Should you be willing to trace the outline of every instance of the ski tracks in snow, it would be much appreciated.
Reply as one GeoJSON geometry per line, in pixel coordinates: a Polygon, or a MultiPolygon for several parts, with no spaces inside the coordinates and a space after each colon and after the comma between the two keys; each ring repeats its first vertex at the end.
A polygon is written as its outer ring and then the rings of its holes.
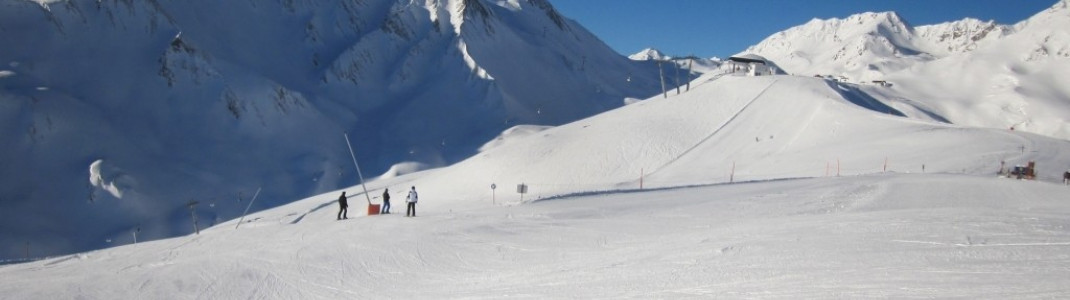
{"type": "Polygon", "coordinates": [[[680,159],[686,156],[694,150],[705,143],[710,140],[730,124],[753,104],[778,82],[778,80],[774,80],[749,101],[741,108],[721,124],[708,135],[684,151],[649,174],[649,175],[653,175],[667,167],[673,164],[680,159]]]}

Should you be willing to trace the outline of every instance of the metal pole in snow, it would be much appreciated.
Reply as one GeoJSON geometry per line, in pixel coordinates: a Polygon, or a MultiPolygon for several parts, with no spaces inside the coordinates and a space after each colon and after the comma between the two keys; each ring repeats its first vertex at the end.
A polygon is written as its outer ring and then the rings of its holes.
{"type": "Polygon", "coordinates": [[[199,202],[192,200],[187,204],[190,210],[193,223],[193,226],[195,230],[195,233],[199,235],[199,229],[197,219],[195,212],[195,205],[199,203],[199,202]]]}
{"type": "Polygon", "coordinates": [[[645,169],[641,168],[640,186],[640,190],[644,189],[643,188],[643,178],[645,175],[645,169]]]}
{"type": "Polygon", "coordinates": [[[371,205],[370,197],[366,188],[362,174],[356,159],[355,158],[355,153],[348,138],[348,134],[344,133],[345,138],[347,143],[347,147],[348,147],[355,166],[357,170],[361,185],[367,200],[367,204],[371,205]]]}
{"type": "Polygon", "coordinates": [[[690,82],[692,81],[690,78],[692,69],[693,59],[694,61],[694,56],[693,54],[689,56],[689,60],[687,76],[688,76],[687,81],[687,87],[686,91],[689,91],[690,89],[690,82]]]}
{"type": "Polygon", "coordinates": [[[662,61],[658,59],[657,63],[659,70],[659,75],[663,92],[663,98],[667,98],[667,94],[664,76],[664,73],[662,67],[662,61]]]}
{"type": "Polygon", "coordinates": [[[246,210],[243,212],[242,216],[237,224],[236,223],[235,229],[239,229],[238,228],[243,221],[243,220],[251,206],[255,201],[257,197],[260,192],[262,187],[258,187],[257,191],[255,192],[254,196],[250,202],[247,206],[246,210]]]}
{"type": "Polygon", "coordinates": [[[679,66],[674,60],[673,64],[675,73],[675,79],[674,83],[676,86],[676,94],[679,95],[680,93],[680,87],[679,80],[680,82],[679,73],[679,66]]]}

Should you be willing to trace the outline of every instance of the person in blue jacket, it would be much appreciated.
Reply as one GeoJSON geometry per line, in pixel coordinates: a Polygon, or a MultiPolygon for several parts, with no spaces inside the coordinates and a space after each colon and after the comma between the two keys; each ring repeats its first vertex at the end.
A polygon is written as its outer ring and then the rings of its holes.
{"type": "Polygon", "coordinates": [[[382,196],[383,200],[383,205],[382,209],[380,213],[383,214],[389,214],[391,206],[390,201],[389,189],[387,187],[384,191],[382,196]]]}

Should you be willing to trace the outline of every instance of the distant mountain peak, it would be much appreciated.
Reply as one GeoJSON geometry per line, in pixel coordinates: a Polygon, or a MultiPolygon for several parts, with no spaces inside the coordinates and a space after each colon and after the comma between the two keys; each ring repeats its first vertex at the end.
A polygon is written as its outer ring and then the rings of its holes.
{"type": "Polygon", "coordinates": [[[560,15],[554,7],[546,0],[527,0],[530,4],[541,9],[546,13],[547,17],[551,19],[555,24],[559,28],[563,30],[568,28],[567,21],[566,23],[564,17],[560,15]]]}
{"type": "Polygon", "coordinates": [[[487,18],[493,15],[493,12],[483,4],[481,0],[463,0],[459,8],[460,12],[466,16],[475,17],[487,18]]]}
{"type": "Polygon", "coordinates": [[[849,16],[842,19],[834,18],[825,20],[815,19],[807,23],[775,34],[742,52],[760,54],[779,64],[788,73],[815,75],[843,75],[854,80],[871,80],[907,66],[896,61],[903,59],[916,60],[932,59],[915,36],[914,29],[895,12],[867,12],[849,16]]]}
{"type": "Polygon", "coordinates": [[[967,18],[962,20],[918,27],[915,30],[920,37],[926,40],[935,46],[929,49],[934,55],[945,56],[954,53],[973,51],[981,45],[1000,39],[1014,31],[1011,26],[999,24],[992,20],[986,21],[971,18],[967,18]]]}
{"type": "Polygon", "coordinates": [[[647,48],[629,56],[631,60],[641,61],[654,60],[659,60],[672,59],[660,51],[654,48],[647,48]]]}

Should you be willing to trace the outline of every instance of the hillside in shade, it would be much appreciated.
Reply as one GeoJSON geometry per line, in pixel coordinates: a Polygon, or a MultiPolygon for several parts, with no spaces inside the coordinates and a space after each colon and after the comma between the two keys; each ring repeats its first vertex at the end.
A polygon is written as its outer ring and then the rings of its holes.
{"type": "Polygon", "coordinates": [[[644,98],[661,91],[655,63],[633,61],[616,53],[580,25],[560,15],[547,1],[430,0],[426,1],[365,0],[191,1],[11,1],[0,2],[0,40],[10,41],[0,48],[0,151],[0,228],[0,257],[20,254],[27,242],[43,256],[110,246],[109,240],[140,227],[146,240],[188,232],[191,201],[203,226],[238,217],[259,187],[263,189],[252,211],[278,205],[359,181],[342,134],[347,132],[367,178],[390,171],[395,164],[425,168],[450,164],[476,153],[477,148],[503,130],[518,124],[558,125],[624,105],[626,98],[644,98]]]}

